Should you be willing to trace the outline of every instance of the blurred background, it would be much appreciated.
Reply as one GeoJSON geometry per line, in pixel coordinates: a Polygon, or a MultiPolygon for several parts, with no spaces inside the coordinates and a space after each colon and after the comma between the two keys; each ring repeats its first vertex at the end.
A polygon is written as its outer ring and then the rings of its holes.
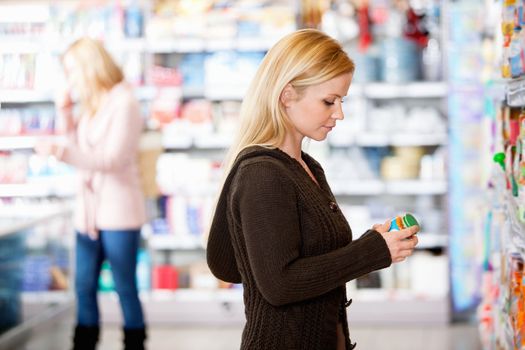
{"type": "MultiPolygon", "coordinates": [[[[33,148],[39,137],[60,137],[60,121],[56,117],[52,99],[64,80],[59,57],[72,41],[86,35],[101,40],[121,65],[139,100],[145,127],[141,143],[140,166],[150,222],[143,227],[137,278],[150,330],[149,346],[153,349],[238,349],[244,318],[242,286],[220,282],[209,272],[205,260],[205,235],[219,186],[221,163],[237,125],[240,106],[249,83],[267,50],[284,35],[302,27],[319,28],[340,41],[357,66],[345,107],[345,118],[324,142],[307,141],[303,149],[319,160],[356,237],[375,224],[410,211],[421,223],[418,250],[407,261],[349,282],[347,288],[354,305],[348,309],[351,333],[362,349],[430,349],[429,339],[437,341],[436,349],[525,349],[525,321],[523,275],[525,200],[523,193],[525,182],[525,79],[524,0],[230,0],[99,0],[87,1],[21,0],[0,2],[0,349],[67,349],[73,310],[74,241],[71,206],[75,192],[75,171],[64,163],[34,155],[33,148]]],[[[121,318],[109,264],[104,264],[99,283],[102,317],[108,328],[99,349],[119,349],[118,328],[121,318]]]]}

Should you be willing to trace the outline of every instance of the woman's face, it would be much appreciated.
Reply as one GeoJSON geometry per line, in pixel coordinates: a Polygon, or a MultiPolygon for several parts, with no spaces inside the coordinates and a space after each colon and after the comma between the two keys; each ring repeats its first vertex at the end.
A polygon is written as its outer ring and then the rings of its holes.
{"type": "Polygon", "coordinates": [[[292,132],[296,134],[299,138],[307,137],[319,141],[326,139],[327,135],[336,125],[336,121],[344,118],[342,107],[343,98],[347,95],[352,77],[352,73],[346,73],[320,84],[307,87],[301,96],[297,95],[293,87],[288,86],[283,93],[286,95],[286,90],[291,88],[290,97],[284,99],[285,110],[292,124],[293,128],[292,132]]]}

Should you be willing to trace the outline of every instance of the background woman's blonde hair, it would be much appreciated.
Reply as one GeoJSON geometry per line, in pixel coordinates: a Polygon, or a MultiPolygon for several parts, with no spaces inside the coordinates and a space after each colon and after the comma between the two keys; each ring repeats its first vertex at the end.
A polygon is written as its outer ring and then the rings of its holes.
{"type": "Polygon", "coordinates": [[[277,147],[282,144],[290,124],[280,100],[281,91],[290,83],[300,96],[308,86],[322,83],[345,73],[353,73],[355,68],[354,64],[337,41],[325,34],[315,29],[303,29],[285,36],[270,49],[263,60],[249,88],[243,101],[240,113],[240,127],[236,138],[226,157],[224,168],[227,175],[240,151],[249,146],[256,145],[272,148],[277,147]]]}
{"type": "Polygon", "coordinates": [[[82,111],[91,116],[95,114],[99,106],[102,95],[125,78],[121,69],[115,62],[107,50],[106,50],[101,42],[90,38],[81,38],[72,43],[68,48],[64,54],[64,58],[70,55],[74,60],[81,78],[81,84],[75,88],[78,89],[82,111]]]}

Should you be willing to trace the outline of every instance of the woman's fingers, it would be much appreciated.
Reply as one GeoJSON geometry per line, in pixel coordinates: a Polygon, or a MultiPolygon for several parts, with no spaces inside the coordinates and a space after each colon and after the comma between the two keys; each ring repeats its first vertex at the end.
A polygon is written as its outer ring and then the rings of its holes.
{"type": "Polygon", "coordinates": [[[376,231],[381,233],[388,232],[390,228],[390,220],[387,220],[385,223],[381,224],[374,224],[372,227],[372,229],[376,231]]]}
{"type": "Polygon", "coordinates": [[[408,238],[418,233],[420,229],[419,226],[415,225],[402,230],[398,231],[398,236],[403,239],[408,238]]]}
{"type": "Polygon", "coordinates": [[[393,262],[400,262],[405,260],[408,256],[412,255],[413,251],[418,244],[418,240],[417,236],[413,234],[407,237],[407,233],[413,232],[409,230],[402,230],[406,232],[392,232],[387,234],[392,235],[388,238],[387,244],[390,250],[393,262]],[[393,237],[392,233],[396,236],[393,237]]]}

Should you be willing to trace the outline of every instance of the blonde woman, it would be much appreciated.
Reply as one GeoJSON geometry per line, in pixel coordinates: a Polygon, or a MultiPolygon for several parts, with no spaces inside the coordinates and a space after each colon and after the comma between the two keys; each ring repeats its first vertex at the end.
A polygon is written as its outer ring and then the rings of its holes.
{"type": "Polygon", "coordinates": [[[349,336],[346,309],[350,302],[346,300],[345,283],[360,276],[401,261],[411,254],[417,243],[418,226],[395,233],[388,233],[389,223],[375,225],[358,239],[352,240],[352,232],[332,193],[319,163],[301,150],[302,139],[324,140],[339,120],[343,120],[342,103],[351,83],[354,65],[337,41],[317,30],[305,29],[293,33],[280,40],[266,55],[247,93],[242,105],[240,131],[226,162],[227,174],[216,208],[208,238],[207,259],[210,269],[220,280],[243,284],[246,320],[240,349],[353,349],[349,336]]]}
{"type": "Polygon", "coordinates": [[[142,128],[140,108],[129,85],[124,82],[123,73],[100,42],[87,38],[83,38],[74,42],[63,55],[62,63],[69,89],[56,101],[57,112],[63,119],[70,142],[64,145],[42,142],[35,148],[39,154],[52,155],[78,169],[80,184],[76,202],[74,223],[76,231],[76,270],[75,283],[77,302],[77,324],[74,335],[74,349],[95,349],[99,333],[99,313],[97,301],[97,286],[102,262],[107,259],[110,263],[124,318],[124,335],[125,349],[142,349],[146,335],[142,308],[138,296],[135,274],[141,227],[145,220],[144,200],[140,185],[137,163],[138,143],[142,128]],[[79,108],[74,109],[72,96],[78,96],[79,108]]]}

